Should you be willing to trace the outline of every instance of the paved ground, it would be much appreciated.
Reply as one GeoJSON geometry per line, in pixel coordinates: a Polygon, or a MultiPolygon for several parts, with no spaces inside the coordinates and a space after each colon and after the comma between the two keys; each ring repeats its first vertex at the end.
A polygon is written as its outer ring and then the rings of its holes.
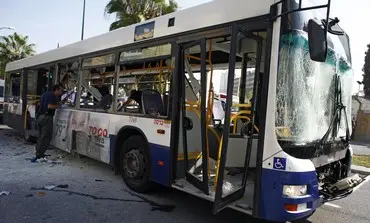
{"type": "Polygon", "coordinates": [[[352,149],[353,147],[354,154],[359,155],[370,155],[370,144],[360,143],[353,142],[351,145],[352,149]]]}
{"type": "Polygon", "coordinates": [[[370,203],[368,202],[370,198],[370,183],[366,182],[348,197],[344,199],[329,203],[323,206],[317,210],[315,214],[310,218],[310,222],[320,222],[324,223],[335,222],[362,223],[366,223],[370,222],[370,216],[369,212],[370,208],[370,203]]]}
{"type": "MultiPolygon", "coordinates": [[[[5,130],[0,128],[0,191],[10,191],[9,195],[0,197],[0,222],[4,223],[21,222],[50,222],[54,223],[65,222],[159,222],[163,223],[182,222],[211,222],[215,223],[222,222],[260,222],[254,219],[231,210],[226,210],[215,216],[211,215],[212,204],[180,192],[168,189],[160,189],[149,195],[138,195],[129,191],[119,176],[115,176],[109,167],[105,165],[86,158],[79,159],[57,150],[47,151],[55,157],[62,157],[56,164],[46,163],[39,163],[33,164],[24,159],[32,157],[34,145],[25,144],[20,136],[11,130],[5,130]],[[68,184],[68,188],[57,188],[52,191],[38,189],[51,184],[56,185],[68,184]]],[[[370,222],[370,216],[368,212],[370,205],[367,201],[370,197],[370,184],[366,183],[345,200],[333,202],[320,208],[307,222],[317,222],[321,223],[334,222],[370,222]]]]}

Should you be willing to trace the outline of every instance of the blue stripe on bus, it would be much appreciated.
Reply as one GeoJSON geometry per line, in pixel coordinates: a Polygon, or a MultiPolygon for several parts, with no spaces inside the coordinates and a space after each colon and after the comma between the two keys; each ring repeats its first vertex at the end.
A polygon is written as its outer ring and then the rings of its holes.
{"type": "Polygon", "coordinates": [[[115,164],[115,159],[114,161],[115,157],[116,141],[117,136],[115,135],[109,135],[110,143],[110,165],[114,166],[115,164]]]}
{"type": "Polygon", "coordinates": [[[317,176],[315,171],[309,172],[288,172],[269,169],[263,169],[262,171],[260,199],[260,210],[259,217],[271,221],[290,221],[300,219],[312,214],[314,210],[320,206],[317,176]],[[290,198],[283,195],[283,185],[307,185],[308,195],[302,198],[290,198]],[[302,204],[307,202],[307,211],[296,213],[291,213],[285,210],[284,204],[302,204]]]}
{"type": "Polygon", "coordinates": [[[150,143],[151,163],[151,177],[152,181],[162,185],[165,186],[169,186],[170,166],[170,148],[166,146],[159,145],[150,143]]]}

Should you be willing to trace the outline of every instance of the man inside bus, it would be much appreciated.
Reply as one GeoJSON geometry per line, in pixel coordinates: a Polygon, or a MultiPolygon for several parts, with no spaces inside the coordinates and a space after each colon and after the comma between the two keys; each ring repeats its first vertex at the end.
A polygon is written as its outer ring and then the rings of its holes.
{"type": "MultiPolygon", "coordinates": [[[[99,77],[100,78],[96,79],[93,81],[94,85],[93,87],[97,89],[99,92],[101,96],[101,98],[102,100],[105,96],[110,95],[110,91],[109,91],[108,87],[104,86],[104,82],[103,78],[99,77]]],[[[98,76],[102,75],[99,73],[101,72],[96,69],[92,69],[90,72],[91,76],[98,76]]],[[[96,105],[100,102],[99,101],[98,99],[94,97],[93,100],[95,105],[96,105]]],[[[87,94],[88,99],[89,98],[93,95],[89,92],[87,94]]]]}
{"type": "Polygon", "coordinates": [[[96,82],[96,87],[100,93],[102,97],[103,97],[110,94],[108,87],[104,86],[103,84],[104,82],[102,78],[99,78],[96,82]]]}
{"type": "MultiPolygon", "coordinates": [[[[100,93],[102,97],[103,97],[110,94],[108,87],[104,86],[104,82],[103,77],[102,79],[101,77],[97,79],[95,83],[96,84],[95,87],[100,93]]],[[[101,75],[99,71],[96,69],[92,69],[90,72],[92,76],[99,76],[101,75]]]]}
{"type": "Polygon", "coordinates": [[[62,89],[60,85],[54,85],[51,91],[46,92],[41,96],[39,109],[37,113],[37,127],[39,134],[37,141],[36,148],[36,156],[30,160],[34,162],[41,158],[45,158],[45,153],[51,142],[53,134],[53,119],[55,111],[58,107],[58,102],[60,101],[60,97],[62,93],[62,89]]]}

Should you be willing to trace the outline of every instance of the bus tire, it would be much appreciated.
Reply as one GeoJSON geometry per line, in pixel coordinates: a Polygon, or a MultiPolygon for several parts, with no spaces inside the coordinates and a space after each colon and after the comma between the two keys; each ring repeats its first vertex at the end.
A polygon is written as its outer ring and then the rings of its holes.
{"type": "Polygon", "coordinates": [[[120,155],[120,168],[123,179],[127,186],[131,189],[136,192],[143,193],[148,192],[152,186],[152,182],[150,178],[151,174],[150,163],[150,158],[148,144],[142,136],[138,135],[133,135],[126,139],[123,144],[121,148],[120,155]]]}

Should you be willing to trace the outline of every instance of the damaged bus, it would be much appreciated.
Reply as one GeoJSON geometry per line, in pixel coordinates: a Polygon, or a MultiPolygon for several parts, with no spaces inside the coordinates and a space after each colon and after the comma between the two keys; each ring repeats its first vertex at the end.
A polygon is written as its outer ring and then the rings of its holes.
{"type": "Polygon", "coordinates": [[[35,125],[35,113],[40,95],[54,84],[61,84],[66,91],[54,118],[53,146],[68,152],[81,154],[111,165],[131,189],[137,192],[147,192],[154,183],[174,188],[213,202],[213,214],[228,207],[261,219],[276,221],[289,221],[309,217],[321,205],[330,200],[344,198],[361,182],[361,178],[351,174],[352,149],[349,144],[351,128],[350,118],[352,76],[349,36],[338,26],[339,20],[330,16],[331,0],[260,0],[257,5],[253,0],[218,0],[163,16],[7,64],[6,71],[4,123],[24,133],[26,140],[33,141],[37,136],[35,125]],[[224,103],[215,99],[215,80],[225,80],[226,89],[224,103]],[[139,100],[131,104],[124,103],[133,89],[142,93],[139,100]],[[96,87],[103,84],[110,93],[103,96],[96,87]]]}

